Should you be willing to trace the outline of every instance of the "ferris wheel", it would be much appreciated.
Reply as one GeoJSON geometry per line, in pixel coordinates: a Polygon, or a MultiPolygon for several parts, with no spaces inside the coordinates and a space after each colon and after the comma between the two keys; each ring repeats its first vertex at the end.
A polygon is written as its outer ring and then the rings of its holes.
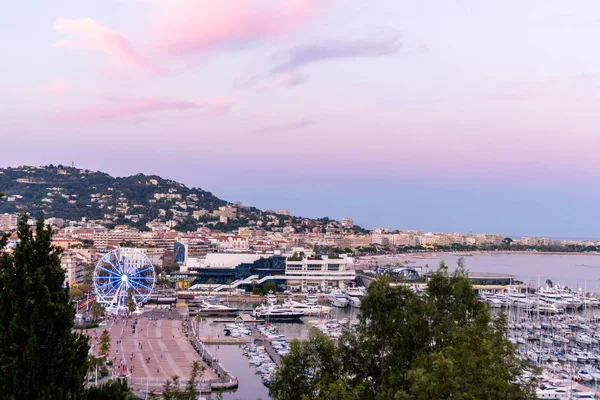
{"type": "Polygon", "coordinates": [[[154,268],[146,254],[138,249],[130,248],[119,248],[106,253],[98,262],[94,270],[93,287],[98,302],[104,304],[108,311],[118,313],[127,311],[133,306],[139,306],[150,296],[155,284],[155,273],[154,268]]]}

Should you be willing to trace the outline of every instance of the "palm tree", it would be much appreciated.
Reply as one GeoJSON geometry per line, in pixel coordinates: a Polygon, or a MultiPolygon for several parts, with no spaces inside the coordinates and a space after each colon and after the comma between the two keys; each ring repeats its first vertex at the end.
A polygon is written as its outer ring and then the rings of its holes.
{"type": "Polygon", "coordinates": [[[232,280],[229,280],[225,283],[228,285],[229,289],[228,289],[230,293],[231,291],[232,280]]]}
{"type": "Polygon", "coordinates": [[[109,332],[105,329],[102,333],[100,339],[100,345],[99,354],[102,356],[106,357],[109,353],[111,345],[111,340],[109,332]]]}
{"type": "Polygon", "coordinates": [[[104,307],[99,303],[98,302],[94,302],[91,307],[92,318],[95,323],[101,315],[102,315],[104,311],[104,307]]]}
{"type": "Polygon", "coordinates": [[[546,280],[546,285],[550,288],[554,287],[553,286],[553,282],[549,279],[546,280]]]}
{"type": "Polygon", "coordinates": [[[211,294],[212,289],[212,285],[215,283],[213,279],[212,278],[208,280],[207,283],[209,286],[209,294],[211,294]]]}

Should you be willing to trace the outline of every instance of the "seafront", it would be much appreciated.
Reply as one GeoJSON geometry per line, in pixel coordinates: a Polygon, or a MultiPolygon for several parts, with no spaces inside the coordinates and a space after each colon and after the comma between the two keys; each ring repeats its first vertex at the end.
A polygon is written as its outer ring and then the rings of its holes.
{"type": "Polygon", "coordinates": [[[176,375],[183,384],[189,379],[193,362],[198,361],[204,368],[198,383],[202,392],[209,392],[213,389],[237,387],[237,383],[233,377],[221,372],[221,368],[209,357],[202,357],[202,352],[195,348],[190,338],[189,326],[185,317],[176,311],[151,311],[137,317],[110,316],[102,326],[88,331],[91,351],[94,355],[99,356],[100,336],[104,330],[108,330],[111,338],[110,351],[106,359],[112,363],[111,374],[113,378],[125,377],[132,389],[139,393],[160,392],[166,380],[172,380],[176,375]]]}

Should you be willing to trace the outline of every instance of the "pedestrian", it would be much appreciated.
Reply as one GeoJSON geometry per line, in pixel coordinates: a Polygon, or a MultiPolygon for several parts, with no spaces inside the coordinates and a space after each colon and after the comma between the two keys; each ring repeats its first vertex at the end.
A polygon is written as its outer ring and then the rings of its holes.
{"type": "Polygon", "coordinates": [[[159,369],[157,367],[157,374],[159,374],[159,369]]]}

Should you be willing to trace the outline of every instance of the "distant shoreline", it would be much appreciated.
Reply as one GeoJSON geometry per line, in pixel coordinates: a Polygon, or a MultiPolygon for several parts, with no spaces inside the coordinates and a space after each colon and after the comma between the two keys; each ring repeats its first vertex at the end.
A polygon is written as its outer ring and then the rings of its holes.
{"type": "Polygon", "coordinates": [[[485,251],[480,251],[451,252],[434,252],[412,253],[401,254],[407,256],[407,258],[431,258],[442,255],[468,256],[481,255],[505,255],[516,254],[539,255],[577,255],[596,256],[600,256],[600,252],[549,252],[527,251],[506,251],[502,250],[496,251],[485,251]]]}

